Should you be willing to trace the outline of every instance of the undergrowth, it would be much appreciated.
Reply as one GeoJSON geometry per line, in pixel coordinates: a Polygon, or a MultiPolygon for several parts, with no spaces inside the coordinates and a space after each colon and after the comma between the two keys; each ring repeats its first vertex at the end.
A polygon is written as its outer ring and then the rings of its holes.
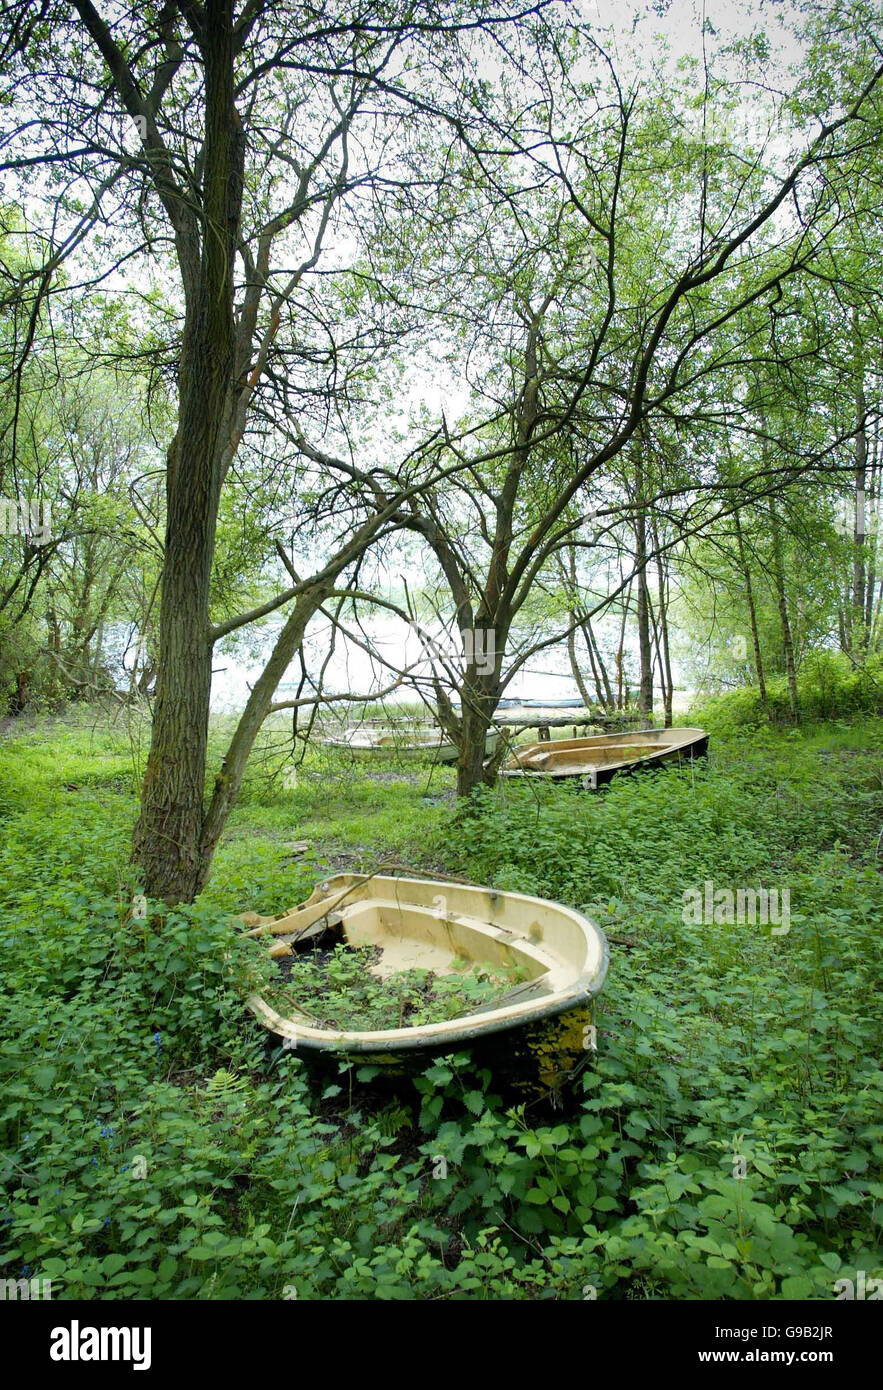
{"type": "Polygon", "coordinates": [[[0,1259],[4,1278],[50,1277],[55,1298],[832,1299],[836,1279],[881,1276],[883,1090],[879,1004],[883,723],[870,717],[794,730],[741,729],[716,706],[707,719],[713,735],[708,763],[622,778],[602,793],[507,785],[458,808],[446,799],[450,775],[406,772],[382,780],[349,768],[301,768],[294,790],[254,777],[232,823],[207,892],[192,908],[131,916],[134,882],[126,861],[137,777],[126,740],[112,730],[53,722],[0,745],[0,1181],[0,1259]],[[598,1049],[560,1112],[501,1094],[498,1079],[459,1053],[389,1093],[369,1065],[313,1079],[295,1050],[277,1046],[244,1007],[244,997],[270,980],[271,962],[231,924],[232,913],[288,908],[343,857],[369,868],[392,859],[566,902],[595,916],[610,936],[612,963],[598,1018],[598,1049]],[[763,924],[684,921],[684,892],[711,882],[713,889],[776,888],[791,895],[787,932],[763,924]]]}

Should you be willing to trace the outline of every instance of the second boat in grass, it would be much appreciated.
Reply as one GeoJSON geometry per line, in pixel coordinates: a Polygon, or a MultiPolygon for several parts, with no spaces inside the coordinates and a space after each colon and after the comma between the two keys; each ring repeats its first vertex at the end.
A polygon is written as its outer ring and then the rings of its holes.
{"type": "Polygon", "coordinates": [[[594,790],[610,781],[618,773],[632,771],[640,766],[655,766],[703,756],[708,752],[708,734],[700,728],[677,728],[637,730],[626,733],[601,735],[565,740],[548,740],[517,748],[501,768],[501,775],[509,777],[531,777],[551,780],[580,779],[585,788],[594,790]]]}

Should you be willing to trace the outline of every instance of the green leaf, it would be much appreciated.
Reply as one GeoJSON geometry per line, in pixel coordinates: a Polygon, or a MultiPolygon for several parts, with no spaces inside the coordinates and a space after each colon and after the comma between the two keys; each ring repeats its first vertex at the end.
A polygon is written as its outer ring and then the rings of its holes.
{"type": "Polygon", "coordinates": [[[781,1294],[785,1299],[798,1300],[804,1300],[810,1297],[814,1291],[814,1286],[810,1279],[802,1275],[785,1277],[781,1285],[781,1294]]]}

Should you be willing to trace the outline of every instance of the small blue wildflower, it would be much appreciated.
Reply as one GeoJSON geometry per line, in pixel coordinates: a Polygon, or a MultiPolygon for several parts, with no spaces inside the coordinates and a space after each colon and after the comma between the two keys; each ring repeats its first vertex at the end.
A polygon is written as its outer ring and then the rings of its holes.
{"type": "Polygon", "coordinates": [[[104,1218],[103,1223],[104,1227],[108,1227],[112,1219],[108,1216],[104,1218]]]}

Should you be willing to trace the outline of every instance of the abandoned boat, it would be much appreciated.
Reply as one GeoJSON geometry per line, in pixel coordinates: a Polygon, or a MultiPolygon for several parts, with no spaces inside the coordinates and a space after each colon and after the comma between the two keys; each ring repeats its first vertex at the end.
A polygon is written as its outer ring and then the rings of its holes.
{"type": "MultiPolygon", "coordinates": [[[[321,741],[324,747],[347,751],[357,757],[388,757],[392,759],[428,758],[440,763],[457,762],[458,750],[436,726],[411,724],[398,727],[361,725],[348,729],[336,737],[326,737],[321,741]]],[[[496,748],[500,736],[497,730],[490,730],[486,737],[485,746],[486,755],[490,755],[496,748]]]]}
{"type": "MultiPolygon", "coordinates": [[[[521,982],[465,1014],[445,1021],[371,1031],[349,1031],[321,1026],[312,1014],[288,1005],[284,1017],[263,997],[252,994],[247,1003],[263,1025],[309,1061],[322,1054],[357,1058],[394,1074],[424,1066],[432,1057],[468,1048],[493,1067],[495,1079],[510,1078],[535,1093],[555,1091],[587,1060],[594,1045],[591,1002],[603,986],[608,964],[608,946],[603,932],[590,919],[567,907],[521,894],[444,881],[377,875],[338,874],[319,885],[306,902],[273,920],[263,920],[247,934],[267,938],[272,957],[299,953],[322,938],[376,947],[371,972],[382,981],[390,981],[391,1011],[395,998],[395,975],[418,968],[438,975],[463,974],[477,965],[515,975],[521,982]]],[[[296,965],[288,978],[289,994],[296,977],[296,965]]]]}
{"type": "Polygon", "coordinates": [[[501,775],[511,777],[536,777],[554,780],[578,777],[587,789],[595,790],[618,773],[635,770],[638,766],[657,766],[664,763],[705,756],[708,745],[708,734],[697,727],[638,730],[564,740],[549,740],[517,748],[502,766],[501,775]]]}

